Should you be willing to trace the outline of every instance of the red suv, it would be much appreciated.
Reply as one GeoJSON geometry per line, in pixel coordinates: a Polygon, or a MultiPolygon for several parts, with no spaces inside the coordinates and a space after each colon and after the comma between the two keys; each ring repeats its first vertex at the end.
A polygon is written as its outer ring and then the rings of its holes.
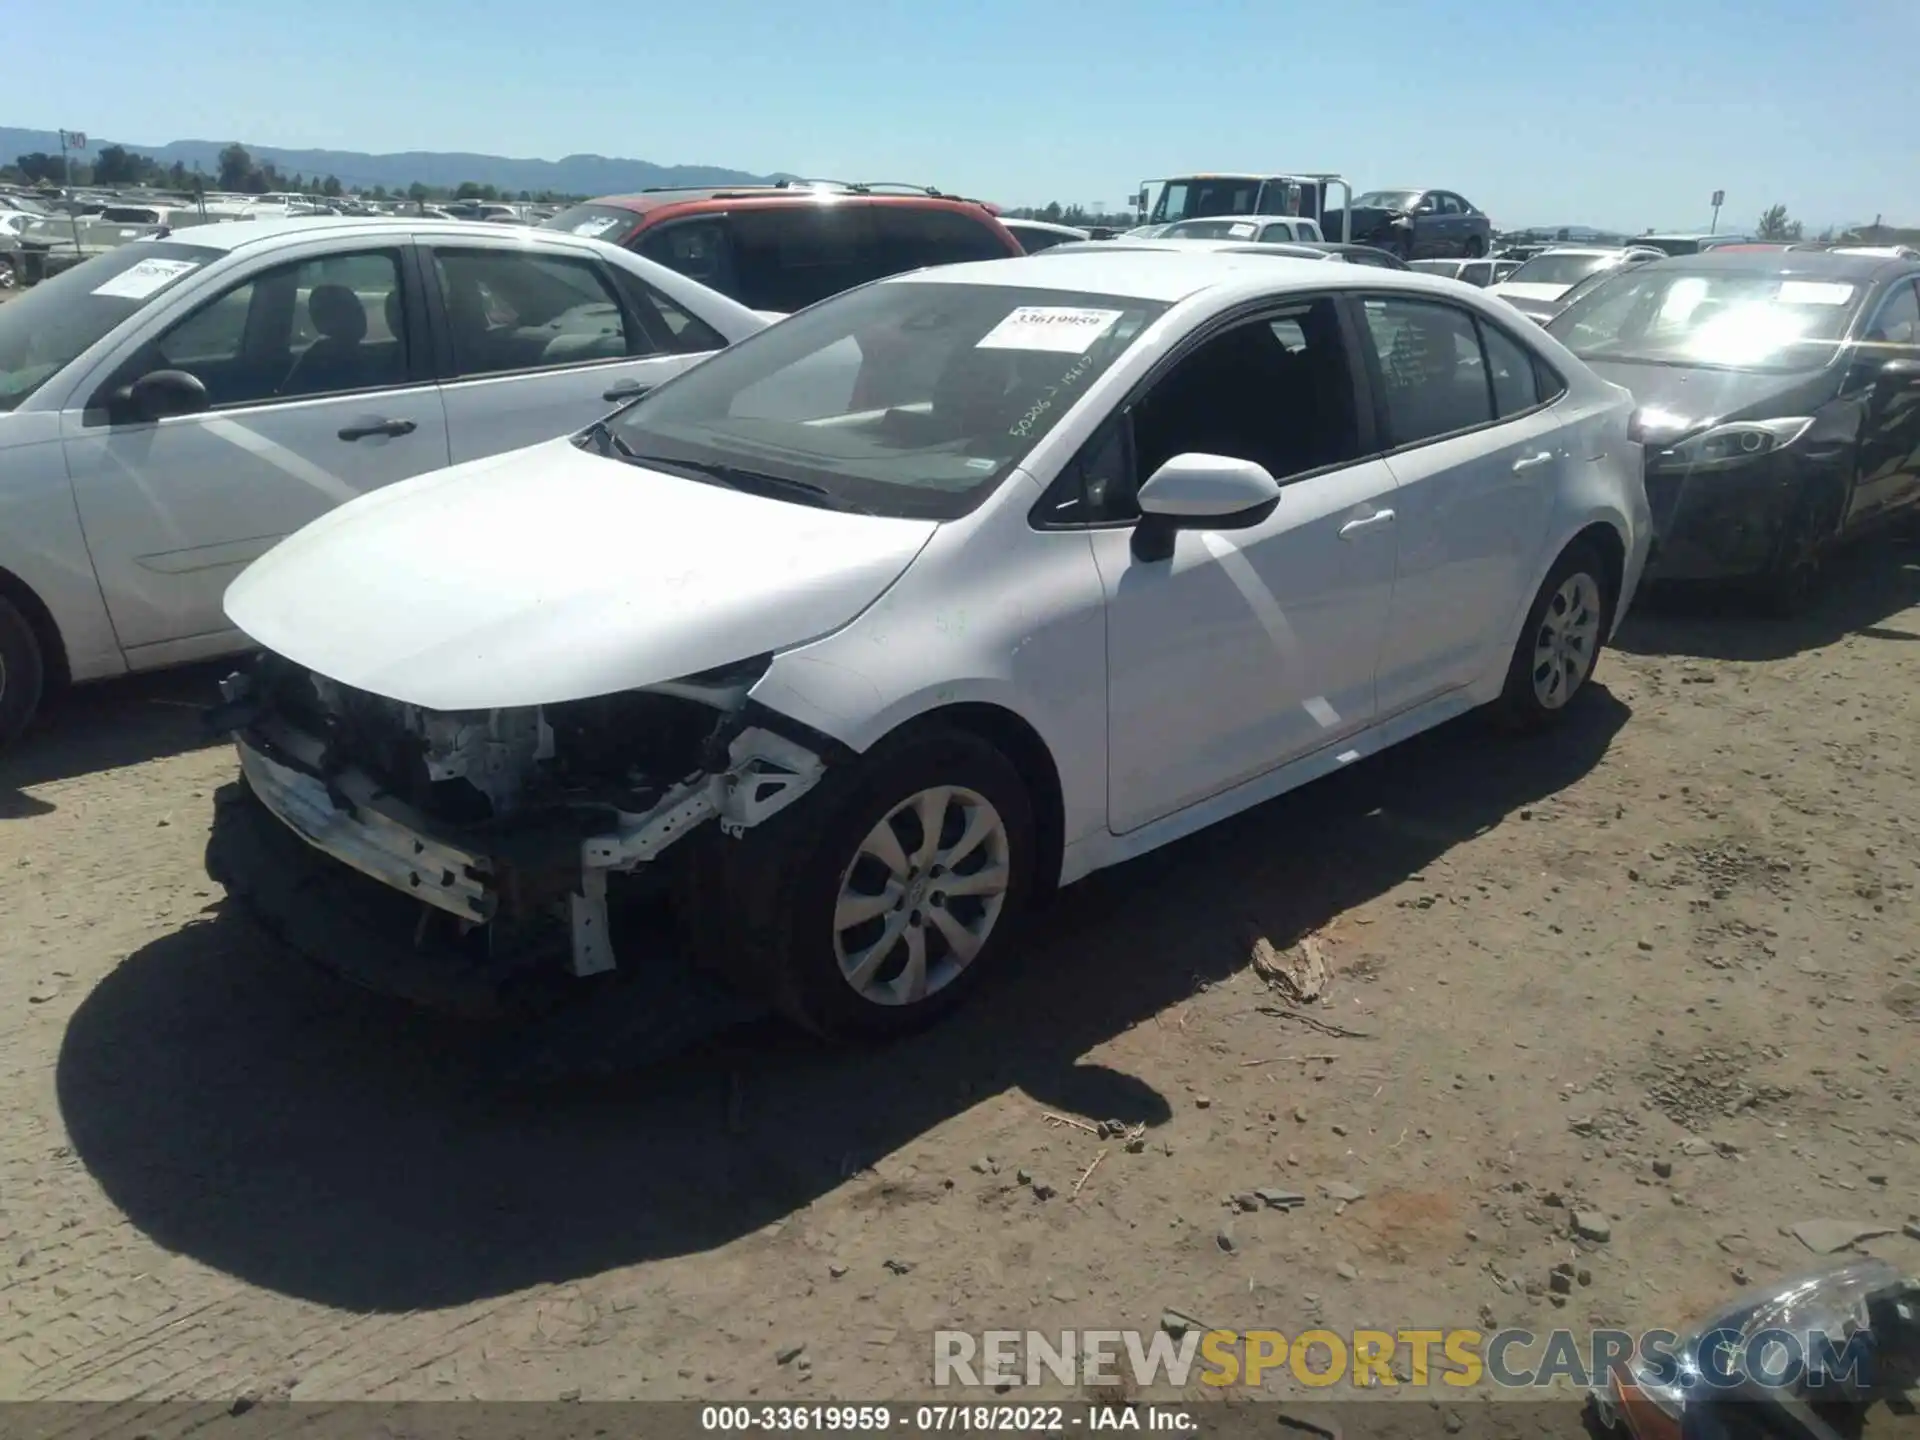
{"type": "Polygon", "coordinates": [[[789,313],[866,282],[926,266],[1022,255],[1024,249],[984,203],[920,188],[783,182],[768,186],[715,189],[665,189],[594,200],[559,212],[544,227],[607,240],[668,266],[756,310],[789,313]]]}

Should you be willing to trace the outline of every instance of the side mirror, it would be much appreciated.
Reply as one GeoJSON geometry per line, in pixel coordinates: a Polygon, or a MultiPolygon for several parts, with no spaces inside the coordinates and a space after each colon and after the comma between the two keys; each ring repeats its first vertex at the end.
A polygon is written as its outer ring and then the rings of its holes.
{"type": "Polygon", "coordinates": [[[209,407],[209,398],[204,384],[190,372],[174,369],[163,369],[148,372],[116,396],[117,406],[128,420],[156,421],[170,417],[205,412],[209,407]]]}
{"type": "Polygon", "coordinates": [[[1149,563],[1171,557],[1176,533],[1182,529],[1228,530],[1249,528],[1265,521],[1281,499],[1280,487],[1271,474],[1256,462],[1205,453],[1184,453],[1167,460],[1141,487],[1137,498],[1142,515],[1133,532],[1132,551],[1136,558],[1149,563]]]}

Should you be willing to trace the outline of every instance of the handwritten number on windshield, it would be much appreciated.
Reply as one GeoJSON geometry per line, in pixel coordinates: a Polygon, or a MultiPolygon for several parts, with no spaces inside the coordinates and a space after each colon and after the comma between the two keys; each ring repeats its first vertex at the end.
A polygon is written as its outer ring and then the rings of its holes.
{"type": "Polygon", "coordinates": [[[1050,412],[1058,395],[1075,384],[1093,367],[1093,359],[1090,354],[1081,356],[1056,382],[1047,386],[1044,394],[1035,400],[1021,417],[1009,428],[1008,435],[1017,439],[1028,439],[1039,420],[1050,412]]]}

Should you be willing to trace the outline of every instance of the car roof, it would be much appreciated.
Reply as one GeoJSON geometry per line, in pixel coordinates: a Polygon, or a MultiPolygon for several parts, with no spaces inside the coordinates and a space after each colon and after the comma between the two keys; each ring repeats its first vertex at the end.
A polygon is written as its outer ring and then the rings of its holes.
{"type": "Polygon", "coordinates": [[[1166,222],[1169,227],[1197,223],[1237,223],[1260,224],[1283,222],[1311,221],[1311,217],[1279,214],[1255,214],[1237,215],[1189,216],[1173,222],[1166,222]]]}
{"type": "Polygon", "coordinates": [[[1787,250],[1753,251],[1719,248],[1696,255],[1671,257],[1651,263],[1643,268],[1700,272],[1725,272],[1789,276],[1804,276],[1867,284],[1888,275],[1920,270],[1920,263],[1910,259],[1842,254],[1830,251],[1799,252],[1787,250]]]}
{"type": "Polygon", "coordinates": [[[1002,225],[1011,228],[1024,228],[1074,236],[1083,239],[1089,238],[1088,231],[1084,228],[1036,219],[999,217],[1002,225]]]}
{"type": "MultiPolygon", "coordinates": [[[[890,277],[879,284],[936,283],[1073,291],[1172,304],[1208,290],[1255,295],[1274,289],[1275,280],[1309,289],[1326,286],[1330,273],[1348,270],[1302,254],[1302,247],[1227,245],[1198,248],[1142,245],[1122,247],[1113,242],[1091,242],[1084,246],[1059,246],[1035,256],[951,264],[890,277]]],[[[1431,292],[1435,277],[1387,269],[1367,269],[1363,282],[1367,287],[1400,286],[1431,292]]]]}
{"type": "Polygon", "coordinates": [[[943,208],[964,207],[976,210],[986,209],[982,201],[935,191],[925,193],[857,188],[827,188],[810,185],[747,185],[681,188],[596,197],[580,203],[624,209],[641,216],[670,207],[697,208],[711,203],[740,201],[760,205],[802,205],[856,202],[943,208]]]}
{"type": "MultiPolygon", "coordinates": [[[[186,244],[230,252],[257,245],[324,234],[357,234],[398,237],[409,236],[428,224],[439,230],[446,223],[433,216],[297,216],[215,222],[175,228],[163,238],[169,243],[186,244]]],[[[524,242],[533,229],[529,226],[458,221],[460,235],[512,237],[524,242]]],[[[541,232],[562,239],[574,238],[559,232],[541,232]]]]}

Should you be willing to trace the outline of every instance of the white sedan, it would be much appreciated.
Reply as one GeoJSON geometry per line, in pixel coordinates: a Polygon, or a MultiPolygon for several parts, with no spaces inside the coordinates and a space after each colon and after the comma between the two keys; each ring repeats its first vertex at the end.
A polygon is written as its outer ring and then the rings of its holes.
{"type": "Polygon", "coordinates": [[[397,480],[569,433],[710,352],[764,328],[767,321],[685,277],[612,246],[544,231],[412,218],[217,223],[119,246],[0,305],[0,745],[27,725],[47,688],[228,653],[246,643],[224,620],[220,597],[243,565],[336,504],[397,480]]]}
{"type": "Polygon", "coordinates": [[[1651,533],[1629,397],[1504,306],[1445,280],[1266,256],[1089,251],[922,270],[848,292],[763,331],[579,435],[409,482],[332,512],[255,563],[227,592],[227,613],[265,652],[227,688],[247,788],[215,826],[215,872],[290,932],[301,895],[357,896],[368,903],[362,940],[319,947],[316,958],[415,999],[439,992],[428,976],[485,988],[664,963],[610,901],[666,887],[702,952],[734,980],[821,1034],[866,1036],[910,1026],[950,1006],[1016,947],[1021,918],[1040,894],[1151,850],[1482,705],[1525,725],[1565,714],[1636,591],[1651,533]]]}

